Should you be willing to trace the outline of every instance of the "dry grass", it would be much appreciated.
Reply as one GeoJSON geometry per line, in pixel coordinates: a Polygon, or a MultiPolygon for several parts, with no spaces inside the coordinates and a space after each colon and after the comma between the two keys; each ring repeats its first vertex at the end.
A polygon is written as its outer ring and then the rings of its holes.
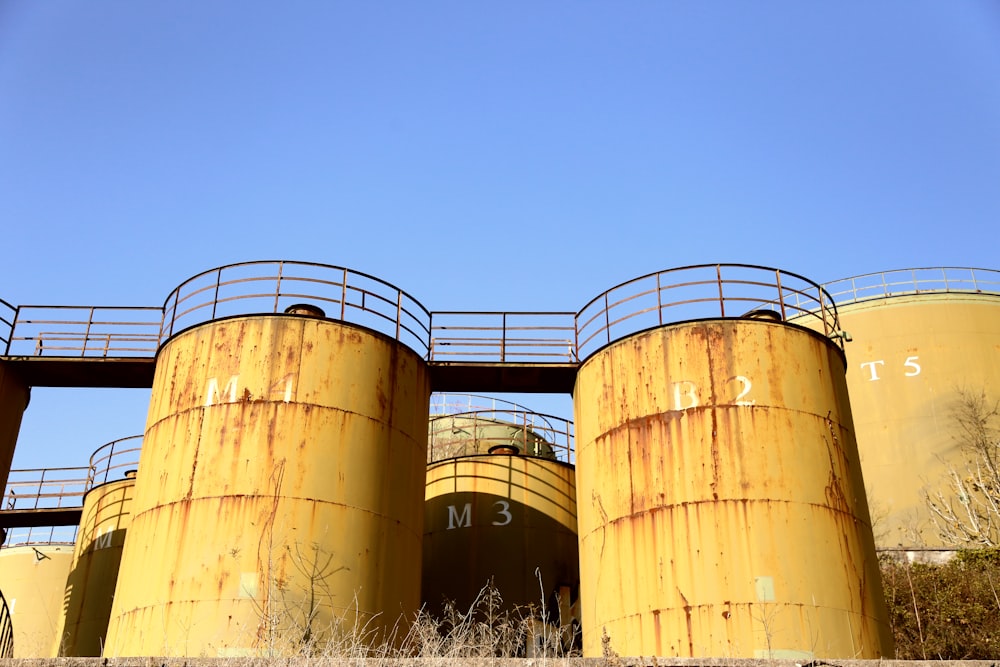
{"type": "MultiPolygon", "coordinates": [[[[268,624],[271,629],[267,643],[258,654],[263,658],[280,659],[308,658],[319,663],[368,665],[397,664],[399,660],[419,664],[446,664],[493,665],[498,660],[517,658],[544,659],[544,664],[558,664],[560,660],[580,656],[579,627],[570,623],[563,625],[542,622],[542,608],[507,609],[499,591],[487,585],[478,594],[469,609],[458,609],[453,604],[445,605],[440,618],[423,609],[408,623],[401,621],[387,634],[382,628],[381,619],[371,618],[367,622],[342,620],[325,627],[310,626],[304,634],[300,623],[288,618],[272,618],[268,624]]],[[[248,667],[257,658],[243,658],[240,667],[248,667]]],[[[361,618],[357,613],[349,618],[361,618]]]]}

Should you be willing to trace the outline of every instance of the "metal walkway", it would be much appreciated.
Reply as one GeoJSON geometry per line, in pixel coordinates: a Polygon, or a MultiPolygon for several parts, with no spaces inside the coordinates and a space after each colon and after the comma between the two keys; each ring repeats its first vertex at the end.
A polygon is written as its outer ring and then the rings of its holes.
{"type": "MultiPolygon", "coordinates": [[[[428,362],[431,378],[432,392],[572,393],[579,363],[464,362],[428,362]]],[[[0,357],[0,367],[12,370],[30,387],[115,388],[152,388],[156,358],[121,357],[0,357]]]]}

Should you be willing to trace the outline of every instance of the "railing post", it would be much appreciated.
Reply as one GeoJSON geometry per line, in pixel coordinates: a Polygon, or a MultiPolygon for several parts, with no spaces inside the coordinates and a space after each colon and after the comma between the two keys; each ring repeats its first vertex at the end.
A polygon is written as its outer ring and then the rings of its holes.
{"type": "Polygon", "coordinates": [[[16,325],[19,320],[21,306],[19,304],[14,310],[13,318],[5,348],[5,355],[10,355],[10,351],[16,328],[16,325]]]}
{"type": "Polygon", "coordinates": [[[605,327],[607,342],[609,345],[611,341],[610,334],[610,324],[609,303],[608,292],[605,292],[604,297],[604,311],[606,323],[605,327]]]}
{"type": "Polygon", "coordinates": [[[715,264],[715,279],[716,283],[719,287],[719,317],[726,317],[726,298],[722,288],[722,264],[715,264]]]}
{"type": "Polygon", "coordinates": [[[573,315],[573,358],[570,360],[574,362],[579,362],[580,357],[579,340],[579,325],[578,327],[579,312],[573,315]]]}
{"type": "Polygon", "coordinates": [[[522,444],[523,450],[525,454],[532,454],[528,451],[527,430],[527,414],[524,412],[522,412],[522,444]]]}
{"type": "Polygon", "coordinates": [[[347,286],[348,272],[346,268],[343,269],[342,284],[341,313],[340,318],[341,321],[344,321],[346,314],[346,304],[347,286]]]}
{"type": "Polygon", "coordinates": [[[474,453],[479,453],[479,433],[478,422],[479,412],[473,412],[472,439],[474,449],[474,453]]]}
{"type": "Polygon", "coordinates": [[[278,261],[278,271],[275,295],[274,304],[274,308],[273,312],[278,314],[279,303],[281,288],[281,284],[283,273],[283,269],[284,261],[278,261]]]}
{"type": "Polygon", "coordinates": [[[40,476],[38,489],[36,493],[34,504],[34,509],[38,509],[38,506],[44,485],[45,474],[46,470],[42,470],[42,472],[40,476]]]}
{"type": "Polygon", "coordinates": [[[778,291],[779,302],[780,306],[780,310],[782,321],[786,321],[786,311],[784,302],[783,297],[783,293],[780,275],[780,270],[775,269],[776,280],[778,291]]]}
{"type": "Polygon", "coordinates": [[[659,324],[661,327],[663,324],[663,311],[661,295],[661,273],[657,273],[656,276],[657,300],[659,324]]]}
{"type": "MultiPolygon", "coordinates": [[[[174,305],[173,307],[168,338],[173,335],[174,325],[177,318],[177,312],[179,305],[179,292],[180,288],[178,287],[174,294],[174,305]]],[[[164,322],[166,315],[166,311],[164,311],[164,322]]],[[[163,342],[162,340],[158,341],[158,345],[163,342]]],[[[161,333],[163,328],[161,324],[161,333]]]]}
{"type": "Polygon", "coordinates": [[[118,442],[117,440],[112,442],[108,452],[107,461],[107,465],[105,466],[104,483],[108,481],[113,460],[115,453],[115,448],[118,442]]]}
{"type": "MultiPolygon", "coordinates": [[[[828,322],[826,305],[824,303],[824,298],[825,291],[822,286],[817,286],[818,294],[818,298],[820,305],[820,310],[824,327],[824,335],[829,336],[833,333],[831,324],[828,322]]],[[[840,346],[843,350],[844,345],[842,337],[840,340],[840,346]]],[[[831,299],[831,305],[833,305],[832,297],[831,299]]]]}
{"type": "Polygon", "coordinates": [[[85,330],[81,352],[81,357],[85,357],[86,355],[92,323],[94,318],[95,307],[89,307],[89,315],[87,325],[85,330]]]}
{"type": "MultiPolygon", "coordinates": [[[[221,281],[222,267],[217,268],[217,276],[215,288],[214,293],[212,311],[212,320],[214,320],[216,316],[219,293],[221,285],[221,281]]],[[[176,305],[175,307],[175,320],[176,318],[176,305]]]]}
{"type": "Polygon", "coordinates": [[[165,306],[160,309],[160,321],[158,326],[156,344],[156,349],[158,349],[161,341],[166,313],[165,306]]]}
{"type": "Polygon", "coordinates": [[[402,308],[401,304],[402,300],[402,292],[397,289],[397,302],[396,325],[396,332],[395,337],[397,341],[400,341],[401,329],[401,324],[402,308]]]}
{"type": "Polygon", "coordinates": [[[428,317],[428,324],[426,344],[427,348],[427,358],[429,361],[433,361],[433,351],[434,339],[432,333],[434,328],[433,321],[433,313],[430,313],[428,317]]]}
{"type": "Polygon", "coordinates": [[[724,295],[723,286],[721,274],[721,265],[717,264],[716,267],[717,279],[717,283],[720,302],[720,316],[725,318],[725,314],[724,295]]]}
{"type": "Polygon", "coordinates": [[[500,345],[500,362],[503,363],[505,362],[505,354],[506,332],[506,323],[507,313],[503,311],[502,316],[502,325],[500,345]]]}

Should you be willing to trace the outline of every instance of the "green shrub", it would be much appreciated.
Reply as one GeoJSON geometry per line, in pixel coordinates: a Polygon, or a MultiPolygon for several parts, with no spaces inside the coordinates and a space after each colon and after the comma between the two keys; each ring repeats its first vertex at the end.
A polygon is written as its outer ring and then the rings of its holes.
{"type": "Polygon", "coordinates": [[[960,550],[956,557],[943,564],[910,563],[883,556],[881,567],[886,600],[896,647],[896,659],[992,660],[1000,657],[1000,549],[960,550]]]}

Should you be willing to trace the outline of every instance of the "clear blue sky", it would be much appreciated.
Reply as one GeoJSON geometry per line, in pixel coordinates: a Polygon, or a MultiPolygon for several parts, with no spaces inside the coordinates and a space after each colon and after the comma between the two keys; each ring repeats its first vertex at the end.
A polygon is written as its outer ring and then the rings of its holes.
{"type": "MultiPolygon", "coordinates": [[[[199,271],[242,260],[291,259],[346,266],[391,281],[433,310],[574,310],[619,282],[653,271],[702,262],[741,262],[778,266],[821,282],[885,269],[949,265],[1000,268],[1000,5],[993,0],[834,2],[421,2],[95,1],[0,0],[0,297],[14,304],[159,305],[175,286],[199,271]]],[[[97,445],[143,431],[148,391],[39,389],[25,416],[14,467],[81,465],[97,445]]],[[[539,409],[567,408],[569,399],[538,399],[539,409]]]]}

